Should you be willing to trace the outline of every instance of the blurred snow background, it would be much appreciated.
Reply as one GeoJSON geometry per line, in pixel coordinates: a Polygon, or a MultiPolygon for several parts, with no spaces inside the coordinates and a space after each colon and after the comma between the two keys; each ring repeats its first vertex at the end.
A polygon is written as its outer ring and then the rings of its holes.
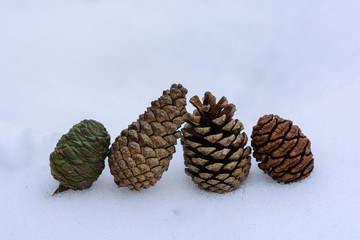
{"type": "Polygon", "coordinates": [[[86,0],[42,1],[38,0],[24,1],[0,0],[0,239],[254,239],[360,239],[360,150],[359,146],[360,88],[360,2],[356,0],[339,0],[297,1],[293,0],[217,1],[116,1],[86,0]],[[169,170],[155,186],[145,191],[137,192],[117,188],[107,167],[91,188],[83,191],[70,191],[51,197],[58,184],[51,176],[48,157],[61,135],[83,119],[94,119],[104,123],[113,139],[172,83],[182,83],[189,91],[188,98],[196,94],[202,96],[208,89],[219,99],[224,95],[238,107],[235,116],[245,124],[245,131],[249,136],[258,118],[265,114],[274,113],[294,121],[311,141],[315,162],[315,169],[309,178],[296,184],[282,185],[273,181],[259,170],[254,160],[248,179],[234,192],[222,195],[207,193],[198,189],[184,173],[182,149],[179,143],[169,170]]]}

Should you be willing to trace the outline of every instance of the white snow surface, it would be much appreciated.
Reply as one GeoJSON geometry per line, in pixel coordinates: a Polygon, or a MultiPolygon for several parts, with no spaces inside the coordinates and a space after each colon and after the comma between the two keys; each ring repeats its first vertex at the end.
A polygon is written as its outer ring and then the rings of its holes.
{"type": "MultiPolygon", "coordinates": [[[[0,0],[0,239],[185,239],[360,239],[360,149],[359,145],[360,89],[360,1],[356,0],[284,0],[212,1],[208,0],[160,1],[71,0],[57,1],[34,0],[26,1],[0,0]],[[272,113],[293,121],[311,141],[316,166],[310,177],[298,183],[287,185],[277,183],[259,169],[254,158],[249,176],[236,191],[222,195],[201,191],[184,172],[183,152],[179,141],[169,169],[155,186],[140,192],[117,187],[107,166],[91,188],[83,191],[68,191],[51,197],[59,183],[50,175],[49,156],[61,135],[83,119],[94,119],[103,123],[111,135],[112,141],[149,106],[150,102],[158,98],[173,83],[181,83],[189,90],[187,98],[210,91],[219,99],[224,96],[238,108],[234,116],[242,121],[249,136],[259,117],[272,113]]],[[[194,107],[188,104],[188,110],[193,111],[194,107]]]]}

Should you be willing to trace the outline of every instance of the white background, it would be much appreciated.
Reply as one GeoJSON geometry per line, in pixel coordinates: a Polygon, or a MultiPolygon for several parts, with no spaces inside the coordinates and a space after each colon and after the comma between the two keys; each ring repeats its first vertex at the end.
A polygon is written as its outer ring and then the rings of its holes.
{"type": "Polygon", "coordinates": [[[0,0],[0,239],[343,239],[360,239],[360,152],[359,148],[360,86],[360,2],[356,0],[311,0],[185,1],[104,1],[99,0],[27,1],[0,0]],[[188,97],[210,91],[219,99],[224,96],[238,107],[235,116],[243,122],[248,136],[259,117],[272,112],[293,121],[311,141],[315,162],[315,169],[308,179],[289,185],[278,184],[260,170],[253,158],[249,176],[236,191],[222,195],[207,193],[198,189],[184,172],[182,149],[179,143],[168,172],[153,188],[140,192],[132,192],[125,188],[117,189],[107,167],[89,190],[65,192],[56,196],[50,196],[59,184],[51,177],[48,158],[59,138],[82,119],[94,119],[103,123],[110,133],[112,140],[144,111],[151,101],[157,99],[173,83],[181,83],[189,90],[188,97]]]}

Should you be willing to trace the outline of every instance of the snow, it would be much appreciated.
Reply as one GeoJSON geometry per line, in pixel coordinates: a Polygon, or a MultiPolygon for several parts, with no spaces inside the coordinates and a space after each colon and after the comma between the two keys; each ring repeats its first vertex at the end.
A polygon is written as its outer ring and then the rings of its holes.
{"type": "MultiPolygon", "coordinates": [[[[113,1],[109,0],[21,1],[0,0],[0,239],[267,239],[360,239],[360,161],[359,134],[360,100],[360,34],[358,30],[360,2],[356,0],[281,1],[277,0],[227,1],[113,1]],[[243,122],[245,131],[249,136],[258,118],[272,112],[293,121],[311,141],[316,166],[310,177],[298,183],[288,185],[278,184],[260,170],[253,158],[249,176],[237,191],[221,195],[200,191],[184,173],[182,149],[179,143],[169,169],[154,187],[140,192],[117,188],[107,166],[100,177],[91,188],[83,191],[69,191],[51,197],[58,184],[51,176],[48,159],[59,138],[82,119],[94,119],[103,123],[113,139],[144,111],[151,101],[159,97],[173,83],[181,83],[189,90],[188,97],[210,91],[219,99],[224,96],[238,107],[235,116],[243,122]]],[[[188,106],[189,112],[195,108],[188,106]]]]}

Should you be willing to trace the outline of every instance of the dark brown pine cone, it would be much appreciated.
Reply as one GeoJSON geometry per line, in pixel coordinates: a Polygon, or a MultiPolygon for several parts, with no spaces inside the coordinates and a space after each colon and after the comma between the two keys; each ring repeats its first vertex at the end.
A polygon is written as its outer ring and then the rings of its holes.
{"type": "Polygon", "coordinates": [[[292,121],[283,119],[276,115],[271,114],[269,115],[265,115],[259,119],[257,125],[253,127],[252,138],[253,155],[259,163],[258,166],[261,169],[275,180],[279,182],[289,183],[299,181],[309,176],[314,167],[314,161],[309,140],[301,131],[298,126],[293,125],[292,121]]]}
{"type": "Polygon", "coordinates": [[[237,119],[232,119],[233,115],[236,110],[235,105],[228,103],[226,98],[222,97],[216,105],[216,98],[209,92],[206,92],[202,104],[198,96],[191,97],[190,101],[196,108],[193,114],[186,113],[184,117],[186,123],[182,131],[182,141],[186,168],[185,173],[190,176],[195,184],[200,188],[211,192],[222,193],[232,191],[243,181],[247,178],[251,164],[251,158],[249,155],[251,152],[251,147],[245,147],[247,140],[247,136],[245,132],[241,133],[244,125],[237,119]]]}
{"type": "Polygon", "coordinates": [[[126,129],[122,131],[110,148],[109,158],[109,166],[115,182],[120,187],[127,187],[133,190],[139,191],[154,185],[161,178],[163,173],[167,170],[172,156],[175,151],[175,145],[182,134],[178,130],[183,122],[183,116],[186,112],[186,101],[185,97],[187,90],[180,84],[173,84],[169,90],[163,92],[163,95],[157,100],[152,102],[151,105],[144,114],[140,115],[138,120],[134,122],[126,129]]]}

